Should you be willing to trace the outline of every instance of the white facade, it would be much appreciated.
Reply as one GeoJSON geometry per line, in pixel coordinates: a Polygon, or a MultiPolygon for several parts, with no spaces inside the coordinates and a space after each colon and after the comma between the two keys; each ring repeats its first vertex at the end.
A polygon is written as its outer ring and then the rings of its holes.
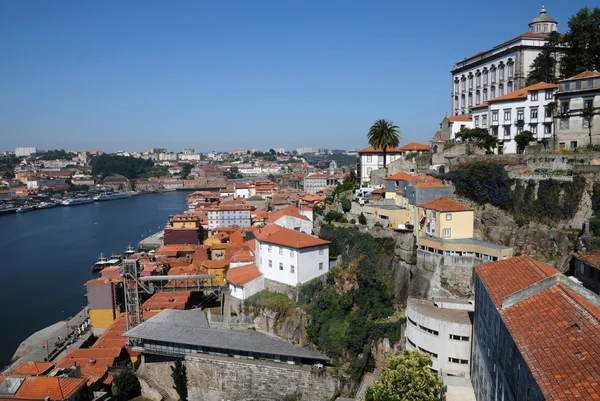
{"type": "Polygon", "coordinates": [[[200,154],[199,154],[181,153],[183,154],[178,154],[178,156],[179,160],[184,161],[199,161],[202,159],[201,158],[200,154]]]}
{"type": "Polygon", "coordinates": [[[471,116],[446,116],[441,124],[441,133],[440,137],[447,141],[455,139],[456,135],[462,128],[469,129],[473,128],[473,122],[471,116]]]}
{"type": "MultiPolygon", "coordinates": [[[[383,152],[361,151],[359,154],[359,163],[360,165],[358,171],[359,180],[361,185],[366,186],[370,183],[370,175],[372,171],[382,168],[384,163],[383,152]]],[[[386,150],[386,166],[390,164],[390,163],[403,157],[403,151],[394,151],[386,150]]]]}
{"type": "Polygon", "coordinates": [[[432,369],[443,375],[469,377],[472,327],[469,315],[474,309],[473,303],[468,301],[440,300],[429,300],[409,297],[407,303],[406,350],[412,350],[417,349],[432,356],[432,369]]]}
{"type": "Polygon", "coordinates": [[[333,175],[322,173],[313,173],[315,174],[310,174],[304,178],[304,191],[311,194],[314,194],[321,191],[325,188],[330,187],[335,187],[343,182],[343,178],[340,178],[333,175]]]}
{"type": "Polygon", "coordinates": [[[244,300],[257,293],[264,289],[264,276],[262,275],[247,283],[242,286],[237,286],[231,283],[229,285],[230,295],[235,298],[242,300],[244,300]]]}
{"type": "Polygon", "coordinates": [[[509,96],[505,99],[489,100],[489,105],[477,107],[472,110],[473,127],[488,129],[490,133],[498,138],[499,144],[495,150],[496,154],[512,154],[517,153],[517,145],[514,136],[525,130],[533,132],[536,141],[540,142],[544,140],[549,143],[552,137],[553,123],[552,112],[547,108],[548,104],[554,101],[554,95],[557,85],[541,83],[520,90],[513,96],[509,96]],[[524,96],[517,96],[520,92],[524,96]]]}
{"type": "Polygon", "coordinates": [[[238,188],[236,185],[235,190],[235,198],[248,198],[252,195],[251,194],[250,188],[246,186],[247,187],[238,188]]]}
{"type": "Polygon", "coordinates": [[[551,18],[546,16],[546,10],[542,9],[540,15],[529,24],[528,32],[501,44],[489,50],[480,52],[455,64],[451,72],[452,76],[452,101],[451,110],[454,115],[468,115],[470,108],[486,101],[523,88],[534,60],[541,51],[547,40],[547,35],[551,32],[557,30],[557,23],[551,18]]]}
{"type": "Polygon", "coordinates": [[[223,209],[208,210],[208,226],[209,230],[219,227],[228,227],[236,225],[243,228],[251,226],[251,211],[248,209],[231,209],[223,209]]]}
{"type": "Polygon", "coordinates": [[[273,244],[257,239],[256,244],[256,263],[259,270],[265,278],[291,286],[297,286],[329,272],[329,250],[328,245],[323,245],[305,248],[297,248],[273,244]]]}
{"type": "Polygon", "coordinates": [[[590,131],[591,133],[591,142],[594,146],[600,143],[600,73],[587,71],[572,78],[560,81],[556,97],[559,108],[559,112],[555,122],[557,142],[557,149],[582,147],[590,144],[590,131]],[[594,112],[593,116],[589,119],[583,115],[584,110],[591,108],[594,112]]]}
{"type": "Polygon", "coordinates": [[[37,148],[35,147],[17,147],[15,150],[15,155],[18,157],[25,156],[29,156],[33,153],[35,153],[37,152],[37,148]]]}
{"type": "Polygon", "coordinates": [[[178,154],[176,153],[159,153],[158,156],[158,160],[161,161],[177,161],[178,159],[178,154]]]}

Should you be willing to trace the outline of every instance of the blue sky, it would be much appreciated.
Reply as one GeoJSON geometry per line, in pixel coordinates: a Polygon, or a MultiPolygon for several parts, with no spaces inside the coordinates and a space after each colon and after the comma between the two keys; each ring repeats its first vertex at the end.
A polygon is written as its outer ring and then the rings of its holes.
{"type": "Polygon", "coordinates": [[[44,1],[0,0],[0,150],[14,150],[18,146],[36,146],[41,149],[146,150],[150,147],[165,147],[176,152],[190,146],[200,151],[280,147],[365,148],[368,128],[378,118],[392,119],[401,129],[401,143],[429,141],[450,107],[450,69],[455,62],[523,33],[543,4],[559,24],[559,31],[566,31],[568,19],[587,3],[577,0],[479,2],[455,1],[265,1],[150,1],[44,1]]]}

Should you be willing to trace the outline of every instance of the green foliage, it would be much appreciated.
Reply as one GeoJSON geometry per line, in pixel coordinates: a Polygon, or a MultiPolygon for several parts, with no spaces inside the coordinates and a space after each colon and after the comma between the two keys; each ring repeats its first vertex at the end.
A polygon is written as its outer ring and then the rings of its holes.
{"type": "Polygon", "coordinates": [[[10,155],[6,156],[0,156],[0,176],[4,174],[9,177],[14,178],[14,169],[18,166],[20,161],[18,157],[14,155],[10,155]]]}
{"type": "Polygon", "coordinates": [[[179,401],[187,401],[187,394],[188,396],[187,387],[187,376],[186,367],[181,359],[177,359],[174,364],[174,366],[171,366],[171,376],[173,380],[174,384],[173,388],[174,388],[179,396],[179,401]]]}
{"type": "Polygon", "coordinates": [[[574,176],[572,181],[559,181],[551,179],[536,181],[511,180],[501,164],[479,162],[472,165],[451,171],[444,175],[445,179],[452,181],[459,195],[472,200],[482,205],[488,203],[505,210],[512,214],[518,224],[522,225],[532,221],[553,222],[572,218],[579,206],[585,185],[585,179],[580,176],[574,176]],[[510,188],[514,183],[514,189],[510,188]]]}
{"type": "Polygon", "coordinates": [[[334,200],[335,199],[331,196],[327,196],[325,199],[325,203],[328,205],[329,205],[333,204],[334,200]]]}
{"type": "Polygon", "coordinates": [[[410,152],[405,155],[405,160],[411,160],[415,158],[418,154],[418,152],[410,152]]]}
{"type": "Polygon", "coordinates": [[[493,149],[497,147],[498,143],[498,139],[494,136],[489,133],[488,130],[481,128],[463,128],[456,134],[456,138],[469,143],[473,143],[477,146],[481,148],[486,150],[486,152],[491,153],[493,149]]]}
{"type": "Polygon", "coordinates": [[[239,168],[237,167],[231,167],[230,169],[224,172],[224,176],[228,179],[234,179],[243,178],[243,175],[239,172],[239,168]]]}
{"type": "Polygon", "coordinates": [[[374,340],[386,336],[397,338],[400,331],[400,322],[388,323],[379,323],[379,319],[386,318],[394,313],[393,301],[394,295],[392,285],[395,242],[392,238],[375,238],[354,228],[345,228],[329,226],[321,226],[321,236],[332,242],[331,247],[336,253],[342,255],[342,262],[330,271],[325,282],[314,281],[303,287],[300,294],[299,302],[307,312],[311,319],[307,332],[312,342],[320,349],[331,357],[334,362],[340,364],[349,357],[351,361],[349,372],[357,379],[370,365],[371,361],[366,351],[374,340]]]}
{"type": "Polygon", "coordinates": [[[361,213],[358,218],[358,220],[359,224],[364,225],[368,224],[367,223],[367,220],[365,215],[361,211],[361,213]]]}
{"type": "Polygon", "coordinates": [[[341,213],[333,210],[328,212],[327,213],[324,217],[324,218],[327,223],[331,223],[332,221],[337,222],[341,222],[342,220],[345,216],[341,213]]]}
{"type": "Polygon", "coordinates": [[[102,176],[104,177],[113,174],[120,174],[130,179],[139,178],[145,173],[149,172],[154,166],[153,162],[149,160],[127,156],[121,156],[105,154],[104,154],[91,158],[92,174],[96,176],[102,176]]]}
{"type": "Polygon", "coordinates": [[[592,192],[591,197],[592,205],[592,209],[595,216],[600,217],[600,184],[596,184],[593,189],[592,192]]]}
{"type": "Polygon", "coordinates": [[[596,219],[590,219],[589,222],[589,227],[590,231],[594,236],[599,237],[600,237],[600,219],[596,219]]]}
{"type": "Polygon", "coordinates": [[[542,82],[555,83],[557,74],[563,79],[568,78],[587,70],[593,71],[600,69],[600,8],[591,9],[585,6],[569,19],[567,32],[562,36],[556,32],[551,33],[548,41],[543,50],[536,58],[532,64],[527,79],[527,85],[542,82]],[[557,60],[560,60],[560,73],[556,74],[557,66],[557,60]]]}
{"type": "Polygon", "coordinates": [[[404,400],[433,401],[439,400],[439,394],[441,389],[442,383],[441,379],[433,372],[428,368],[432,365],[431,356],[415,351],[405,351],[403,355],[398,357],[393,357],[388,360],[386,366],[382,371],[379,377],[372,385],[368,387],[365,393],[365,401],[400,401],[404,400]]]}
{"type": "Polygon", "coordinates": [[[342,184],[338,184],[335,189],[333,195],[334,199],[338,195],[345,192],[349,191],[353,191],[356,187],[357,186],[353,183],[345,180],[342,184]]]}
{"type": "Polygon", "coordinates": [[[287,394],[283,397],[282,401],[301,401],[302,397],[302,394],[298,391],[297,391],[293,393],[287,394]]]}
{"type": "Polygon", "coordinates": [[[377,149],[383,149],[383,168],[386,168],[386,152],[388,147],[394,148],[399,146],[400,138],[400,129],[391,121],[383,119],[378,119],[370,128],[368,134],[368,141],[370,145],[377,149]]]}
{"type": "Polygon", "coordinates": [[[526,130],[519,133],[515,136],[515,141],[517,145],[519,152],[523,152],[523,151],[527,145],[535,139],[534,134],[530,131],[526,130]]]}
{"type": "Polygon", "coordinates": [[[187,179],[190,173],[192,168],[193,168],[192,164],[188,163],[184,163],[181,165],[182,169],[180,173],[180,178],[183,179],[187,179]]]}
{"type": "Polygon", "coordinates": [[[353,218],[351,219],[350,219],[349,223],[352,224],[356,224],[356,220],[353,218]]]}
{"type": "Polygon", "coordinates": [[[323,206],[315,205],[317,206],[313,206],[313,212],[318,215],[323,215],[325,207],[323,206]]]}
{"type": "Polygon", "coordinates": [[[295,307],[295,303],[283,294],[266,291],[262,291],[245,300],[245,307],[254,309],[255,312],[265,309],[273,310],[283,315],[289,311],[293,310],[295,307]]]}
{"type": "Polygon", "coordinates": [[[50,150],[45,153],[39,157],[38,156],[38,160],[45,160],[47,161],[61,159],[68,160],[72,160],[75,155],[76,157],[76,154],[72,152],[68,152],[63,149],[59,150],[55,149],[56,150],[50,150]]]}
{"type": "Polygon", "coordinates": [[[538,175],[557,176],[571,176],[575,173],[571,170],[555,169],[535,169],[534,171],[534,175],[538,175]]]}
{"type": "Polygon", "coordinates": [[[125,370],[117,375],[114,379],[113,386],[113,395],[117,400],[121,401],[125,401],[130,400],[140,395],[141,395],[141,386],[138,379],[133,372],[129,370],[125,370]]]}
{"type": "Polygon", "coordinates": [[[350,212],[352,205],[351,200],[347,197],[344,196],[342,199],[342,210],[346,213],[350,212]]]}

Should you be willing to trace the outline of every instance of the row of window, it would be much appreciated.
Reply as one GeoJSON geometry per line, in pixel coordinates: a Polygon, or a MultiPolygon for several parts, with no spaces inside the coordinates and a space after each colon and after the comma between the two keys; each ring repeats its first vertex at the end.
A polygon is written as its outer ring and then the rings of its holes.
{"type": "Polygon", "coordinates": [[[585,81],[587,85],[583,85],[584,80],[578,80],[574,82],[565,82],[560,84],[561,91],[578,90],[585,89],[589,89],[594,87],[594,79],[589,79],[585,81]]]}
{"type": "Polygon", "coordinates": [[[468,360],[456,358],[449,357],[448,360],[448,362],[452,363],[461,364],[468,364],[468,360]]]}
{"type": "MultiPolygon", "coordinates": [[[[501,128],[504,138],[511,138],[511,125],[506,125],[501,128]]],[[[543,125],[544,129],[544,135],[550,135],[552,132],[552,125],[548,123],[543,125]]],[[[530,124],[528,129],[532,134],[537,135],[538,133],[538,124],[530,124]]],[[[498,136],[499,132],[498,127],[495,126],[491,128],[491,134],[494,136],[498,136]]],[[[518,126],[517,129],[517,135],[525,130],[525,126],[518,126]]]]}
{"type": "Polygon", "coordinates": [[[469,341],[469,336],[463,336],[450,334],[449,336],[451,340],[464,341],[469,341]]]}
{"type": "MultiPolygon", "coordinates": [[[[483,75],[483,85],[488,85],[488,75],[492,84],[496,83],[497,73],[500,81],[505,80],[505,67],[502,63],[497,69],[494,65],[489,71],[485,67],[482,73],[477,71],[475,75],[475,85],[479,88],[481,85],[483,75]]],[[[467,76],[461,76],[460,81],[457,77],[454,83],[455,92],[459,92],[459,84],[463,91],[465,91],[468,83],[469,89],[473,89],[473,85],[474,81],[472,72],[467,76]]],[[[514,64],[510,61],[507,65],[507,73],[508,79],[512,79],[514,75],[514,64]]]]}
{"type": "MultiPolygon", "coordinates": [[[[283,272],[284,268],[283,262],[279,262],[279,270],[283,272]]],[[[290,265],[290,273],[295,273],[295,267],[294,265],[290,265]]],[[[272,260],[268,260],[268,267],[271,268],[273,267],[273,262],[272,260]]],[[[324,265],[323,262],[319,262],[319,270],[323,270],[324,265]]],[[[262,264],[262,257],[261,259],[261,266],[262,264]]]]}

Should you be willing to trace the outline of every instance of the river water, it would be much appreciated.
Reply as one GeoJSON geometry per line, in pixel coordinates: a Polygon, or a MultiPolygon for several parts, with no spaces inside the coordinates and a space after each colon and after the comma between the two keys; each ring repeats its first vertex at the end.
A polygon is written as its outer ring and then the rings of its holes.
{"type": "Polygon", "coordinates": [[[67,207],[59,207],[0,217],[0,369],[7,365],[21,342],[35,332],[51,324],[74,315],[86,305],[84,282],[93,277],[91,268],[101,252],[108,257],[112,253],[123,253],[129,244],[135,246],[143,238],[163,228],[169,215],[183,212],[186,207],[186,192],[177,192],[137,196],[125,199],[67,207]]]}

